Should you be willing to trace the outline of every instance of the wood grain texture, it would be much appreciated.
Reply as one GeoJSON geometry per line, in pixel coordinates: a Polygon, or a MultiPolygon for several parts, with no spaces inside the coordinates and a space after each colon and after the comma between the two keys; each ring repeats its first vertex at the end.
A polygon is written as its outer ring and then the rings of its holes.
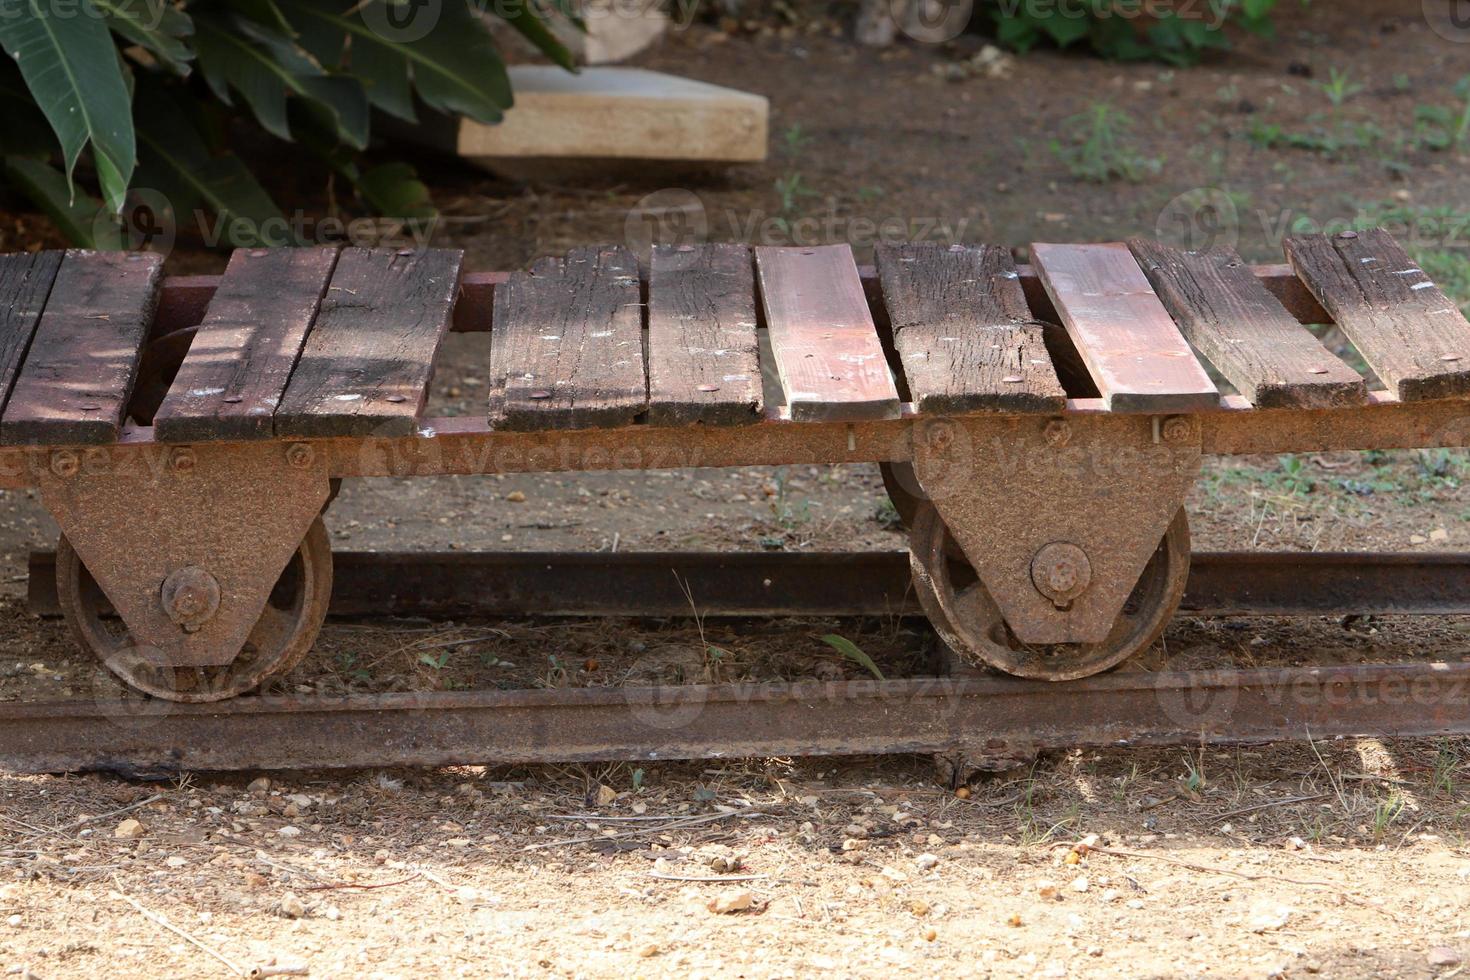
{"type": "Polygon", "coordinates": [[[349,248],[342,251],[319,310],[275,416],[275,433],[281,437],[378,436],[393,437],[413,434],[426,396],[435,356],[449,322],[458,290],[462,253],[456,250],[426,250],[349,248]]]}
{"type": "Polygon", "coordinates": [[[1329,408],[1361,404],[1368,398],[1365,379],[1328,350],[1271,295],[1233,248],[1187,251],[1136,238],[1128,243],[1142,270],[1187,340],[1198,350],[1257,408],[1329,408]]]}
{"type": "Polygon", "coordinates": [[[615,246],[575,248],[563,259],[542,259],[527,272],[515,274],[495,293],[491,345],[489,420],[493,429],[520,431],[612,427],[630,424],[646,410],[647,386],[643,352],[641,293],[637,260],[627,249],[615,246]]]}
{"type": "Polygon", "coordinates": [[[1189,412],[1218,407],[1220,394],[1187,344],[1125,244],[1063,245],[1037,243],[1032,246],[1033,263],[1062,321],[1089,370],[1109,410],[1123,412],[1189,412]]]}
{"type": "Polygon", "coordinates": [[[920,411],[957,413],[986,410],[1024,413],[1061,411],[1067,399],[1046,348],[1044,325],[1032,318],[1010,250],[990,245],[971,247],[933,243],[879,244],[875,256],[886,310],[910,394],[920,411]]]}
{"type": "Polygon", "coordinates": [[[1384,229],[1375,229],[1327,237],[1314,235],[1287,239],[1283,245],[1291,266],[1386,386],[1404,402],[1470,395],[1470,322],[1384,229]]]}
{"type": "Polygon", "coordinates": [[[0,412],[7,403],[65,253],[61,251],[32,252],[0,255],[0,412]]]}
{"type": "Polygon", "coordinates": [[[336,249],[239,249],[234,252],[171,387],[154,418],[154,435],[161,442],[265,439],[274,435],[274,417],[336,264],[336,249]]]}
{"type": "Polygon", "coordinates": [[[94,445],[115,442],[120,431],[141,356],[141,347],[151,327],[162,279],[162,256],[154,254],[73,250],[65,254],[0,423],[0,443],[11,445],[94,445]]]}
{"type": "Polygon", "coordinates": [[[714,244],[698,246],[654,246],[649,277],[648,325],[649,423],[666,425],[703,424],[726,425],[757,421],[763,404],[751,253],[745,245],[714,244]]]}
{"type": "Polygon", "coordinates": [[[898,418],[901,410],[895,383],[876,331],[849,245],[813,247],[757,247],[756,255],[762,302],[776,369],[793,419],[835,421],[898,418]]]}

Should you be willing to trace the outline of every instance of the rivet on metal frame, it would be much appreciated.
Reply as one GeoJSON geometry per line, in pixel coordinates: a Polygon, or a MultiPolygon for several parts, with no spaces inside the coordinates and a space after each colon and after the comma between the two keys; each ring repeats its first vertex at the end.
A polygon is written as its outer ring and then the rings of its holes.
{"type": "Polygon", "coordinates": [[[299,468],[306,468],[311,466],[315,456],[314,451],[310,445],[305,443],[293,443],[288,447],[286,455],[290,465],[299,468]]]}
{"type": "Polygon", "coordinates": [[[197,459],[193,449],[186,447],[179,447],[173,450],[170,459],[170,468],[175,474],[186,475],[194,472],[197,464],[197,459]]]}
{"type": "Polygon", "coordinates": [[[1072,437],[1072,427],[1065,419],[1053,419],[1048,422],[1043,431],[1043,436],[1047,445],[1056,448],[1065,447],[1070,441],[1072,437]]]}
{"type": "Polygon", "coordinates": [[[939,420],[930,423],[925,430],[925,439],[930,448],[942,452],[953,444],[955,436],[953,423],[943,420],[939,420]]]}
{"type": "Polygon", "coordinates": [[[1176,444],[1188,443],[1193,437],[1194,426],[1191,420],[1184,416],[1173,416],[1164,420],[1161,427],[1161,433],[1165,441],[1176,444]]]}
{"type": "Polygon", "coordinates": [[[63,478],[67,478],[76,475],[80,468],[80,461],[76,453],[70,450],[63,449],[52,452],[50,462],[50,469],[56,475],[63,478]]]}

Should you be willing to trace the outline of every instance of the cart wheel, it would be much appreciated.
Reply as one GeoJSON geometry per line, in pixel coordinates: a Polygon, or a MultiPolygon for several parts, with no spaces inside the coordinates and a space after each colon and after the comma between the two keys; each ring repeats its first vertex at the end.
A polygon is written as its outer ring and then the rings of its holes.
{"type": "Polygon", "coordinates": [[[903,526],[907,529],[913,527],[913,521],[921,499],[918,492],[918,485],[912,464],[908,463],[880,463],[880,470],[884,486],[903,526]]]}
{"type": "Polygon", "coordinates": [[[332,584],[332,560],[328,536],[320,517],[312,525],[275,586],[262,613],[237,657],[228,665],[205,667],[172,667],[149,658],[145,649],[135,646],[125,625],[111,613],[108,602],[64,534],[58,543],[56,565],[59,605],[77,642],[98,657],[113,674],[135,690],[170,701],[195,703],[225,700],[253,689],[268,678],[291,670],[311,648],[326,615],[332,584]]]}
{"type": "Polygon", "coordinates": [[[939,637],[967,660],[1022,677],[1056,681],[1076,679],[1102,672],[1147,649],[1162,633],[1182,599],[1189,569],[1190,549],[1188,519],[1181,507],[1148,563],[1107,639],[1095,644],[1025,645],[1014,637],[985,586],[965,559],[933,505],[923,501],[916,511],[911,533],[911,564],[917,596],[939,637]]]}

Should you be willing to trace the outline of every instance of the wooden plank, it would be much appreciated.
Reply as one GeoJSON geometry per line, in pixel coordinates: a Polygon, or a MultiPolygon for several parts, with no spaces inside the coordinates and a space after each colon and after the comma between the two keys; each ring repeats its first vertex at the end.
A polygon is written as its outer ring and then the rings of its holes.
{"type": "Polygon", "coordinates": [[[960,413],[969,411],[1056,412],[1065,408],[1066,396],[1044,344],[1044,325],[1032,318],[1010,250],[990,245],[971,247],[933,243],[879,244],[875,256],[886,309],[912,399],[921,411],[960,413]]]}
{"type": "Polygon", "coordinates": [[[413,434],[426,396],[435,354],[449,324],[458,289],[462,252],[438,249],[351,248],[343,250],[275,417],[277,436],[317,437],[376,435],[391,437],[413,434]]]}
{"type": "Polygon", "coordinates": [[[7,403],[65,253],[61,251],[32,252],[0,255],[0,412],[7,403]]]}
{"type": "Polygon", "coordinates": [[[763,405],[752,258],[745,245],[713,244],[700,246],[655,246],[651,259],[648,319],[649,423],[666,425],[747,423],[758,420],[763,405]]]}
{"type": "Polygon", "coordinates": [[[897,389],[876,331],[849,245],[812,247],[757,247],[756,254],[762,302],[776,369],[793,419],[836,421],[898,418],[901,411],[897,389]]]}
{"type": "Polygon", "coordinates": [[[1403,402],[1470,395],[1470,322],[1384,229],[1375,229],[1361,232],[1345,232],[1330,239],[1320,234],[1291,238],[1283,244],[1292,267],[1386,386],[1403,402]]]}
{"type": "Polygon", "coordinates": [[[1185,251],[1141,238],[1128,243],[1142,270],[1187,340],[1198,350],[1256,407],[1317,409],[1362,404],[1368,395],[1365,379],[1328,350],[1275,299],[1233,249],[1224,247],[1203,251],[1185,251]]]}
{"type": "Polygon", "coordinates": [[[150,253],[71,250],[64,257],[0,423],[0,443],[11,445],[87,445],[113,443],[119,434],[141,356],[141,348],[151,326],[161,284],[163,256],[150,253]]]}
{"type": "Polygon", "coordinates": [[[274,417],[335,266],[337,251],[329,248],[235,250],[165,400],[154,417],[154,437],[163,442],[263,439],[274,435],[274,417]]]}
{"type": "Polygon", "coordinates": [[[516,274],[494,295],[489,414],[491,428],[524,431],[625,426],[647,408],[647,385],[643,358],[642,313],[638,264],[631,252],[619,246],[574,248],[563,260],[541,260],[530,271],[516,274]]]}
{"type": "Polygon", "coordinates": [[[1063,323],[1088,368],[1109,410],[1123,412],[1190,412],[1218,407],[1219,393],[1185,341],[1125,244],[1063,245],[1035,243],[1032,247],[1033,263],[1063,323]]]}

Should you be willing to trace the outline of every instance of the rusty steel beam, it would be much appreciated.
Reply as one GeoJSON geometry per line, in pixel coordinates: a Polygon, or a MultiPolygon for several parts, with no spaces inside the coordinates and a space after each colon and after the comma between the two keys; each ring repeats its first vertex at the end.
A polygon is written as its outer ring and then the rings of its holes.
{"type": "Polygon", "coordinates": [[[246,698],[210,705],[91,701],[0,705],[0,769],[13,772],[110,771],[151,774],[189,770],[283,769],[900,753],[955,753],[970,757],[1017,757],[1046,748],[1192,744],[1247,744],[1308,738],[1470,735],[1470,663],[1413,663],[1343,667],[1165,673],[1117,672],[1063,684],[983,677],[828,682],[808,681],[714,686],[453,692],[332,697],[246,698]]]}
{"type": "MultiPolygon", "coordinates": [[[[801,553],[736,552],[579,553],[347,552],[335,555],[333,616],[581,616],[680,617],[697,609],[699,616],[859,616],[920,615],[912,590],[907,552],[801,553]]],[[[1180,612],[1195,615],[1470,615],[1470,554],[1300,553],[1225,553],[1195,552],[1180,612]]],[[[53,552],[32,552],[29,559],[28,604],[32,614],[58,615],[53,552]]]]}

